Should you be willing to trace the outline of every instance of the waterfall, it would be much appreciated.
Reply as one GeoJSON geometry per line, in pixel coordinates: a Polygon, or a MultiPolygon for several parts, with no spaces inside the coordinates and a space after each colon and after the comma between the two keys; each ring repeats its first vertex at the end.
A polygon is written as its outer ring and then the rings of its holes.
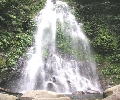
{"type": "Polygon", "coordinates": [[[90,89],[93,90],[100,91],[100,88],[98,80],[98,76],[96,70],[96,66],[95,62],[92,58],[92,55],[90,50],[90,46],[87,38],[82,30],[82,25],[77,22],[74,15],[73,16],[72,11],[70,8],[66,3],[61,1],[57,1],[54,3],[49,0],[47,0],[46,5],[36,16],[35,18],[34,18],[37,23],[37,29],[34,37],[35,39],[34,45],[30,48],[26,54],[29,58],[24,64],[24,68],[22,72],[21,77],[19,80],[18,85],[16,88],[17,91],[21,92],[35,89],[55,91],[55,92],[64,93],[71,93],[75,91],[86,91],[90,89]]]}

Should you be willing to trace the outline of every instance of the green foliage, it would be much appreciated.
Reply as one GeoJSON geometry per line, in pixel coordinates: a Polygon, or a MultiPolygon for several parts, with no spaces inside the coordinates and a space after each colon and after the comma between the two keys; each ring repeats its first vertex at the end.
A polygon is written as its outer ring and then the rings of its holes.
{"type": "Polygon", "coordinates": [[[61,51],[63,52],[61,53],[66,53],[70,54],[72,52],[72,48],[71,44],[72,40],[71,36],[68,35],[64,33],[62,27],[60,23],[58,21],[57,26],[57,37],[56,35],[57,43],[57,48],[61,51]]]}
{"type": "Polygon", "coordinates": [[[47,48],[46,50],[44,50],[43,54],[43,58],[45,58],[45,59],[49,56],[49,52],[47,48]]]}
{"type": "Polygon", "coordinates": [[[115,37],[115,36],[112,35],[104,31],[107,31],[103,29],[100,29],[102,30],[98,30],[102,32],[101,33],[97,35],[94,39],[92,44],[93,44],[94,49],[99,53],[106,56],[107,55],[113,53],[117,48],[117,41],[115,37]]]}
{"type": "Polygon", "coordinates": [[[75,6],[73,5],[75,10],[75,14],[77,18],[78,21],[83,23],[83,28],[86,34],[90,40],[90,43],[92,47],[94,50],[94,55],[95,59],[99,66],[97,67],[101,67],[98,69],[102,70],[102,73],[109,78],[113,80],[116,79],[116,80],[119,79],[120,75],[119,67],[120,67],[120,29],[120,13],[119,15],[120,9],[120,4],[119,0],[65,0],[73,4],[75,4],[75,6]],[[107,65],[103,63],[107,61],[107,65]]]}
{"type": "Polygon", "coordinates": [[[83,41],[78,37],[71,37],[71,35],[66,33],[65,33],[64,29],[65,28],[67,27],[68,30],[69,28],[69,27],[67,23],[65,24],[63,25],[65,25],[63,29],[63,27],[62,27],[61,23],[57,22],[57,34],[56,39],[57,43],[55,44],[57,44],[57,48],[60,52],[62,54],[69,56],[70,59],[72,57],[78,60],[87,60],[88,59],[85,52],[84,53],[83,41]]]}
{"type": "Polygon", "coordinates": [[[35,29],[36,25],[33,19],[34,15],[40,10],[42,9],[45,3],[45,0],[41,0],[37,1],[33,0],[1,0],[0,3],[0,24],[0,53],[3,53],[1,54],[6,55],[5,57],[1,62],[0,68],[10,68],[15,65],[19,57],[22,56],[23,53],[26,52],[27,48],[32,45],[33,41],[33,36],[35,29]]]}
{"type": "Polygon", "coordinates": [[[104,75],[109,78],[113,83],[114,81],[114,84],[119,84],[120,82],[120,65],[118,64],[112,64],[104,66],[104,69],[102,71],[103,75],[104,75]]]}
{"type": "Polygon", "coordinates": [[[112,75],[110,74],[116,75],[120,75],[120,70],[119,65],[114,66],[116,65],[107,65],[109,66],[104,66],[105,68],[106,69],[102,70],[102,73],[106,75],[112,75]]]}
{"type": "Polygon", "coordinates": [[[0,66],[2,66],[0,69],[5,65],[6,61],[6,60],[3,54],[1,52],[0,55],[0,66]]]}

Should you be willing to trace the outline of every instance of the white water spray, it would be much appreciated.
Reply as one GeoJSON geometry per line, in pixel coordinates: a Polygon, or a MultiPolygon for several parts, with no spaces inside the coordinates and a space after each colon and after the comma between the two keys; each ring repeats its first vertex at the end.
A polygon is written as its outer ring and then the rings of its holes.
{"type": "Polygon", "coordinates": [[[31,55],[30,59],[26,62],[24,72],[20,80],[19,84],[23,84],[19,87],[19,91],[26,91],[36,89],[42,89],[59,92],[62,93],[71,93],[75,91],[87,91],[88,89],[100,91],[100,89],[98,79],[96,72],[96,67],[95,63],[91,57],[91,54],[89,44],[86,37],[83,32],[76,20],[74,15],[72,14],[70,9],[68,5],[64,2],[58,1],[57,0],[55,5],[49,0],[47,0],[47,2],[45,8],[39,12],[35,19],[37,22],[37,31],[35,35],[35,42],[33,46],[27,54],[31,55]],[[67,38],[69,37],[68,41],[69,45],[65,44],[60,44],[60,40],[59,42],[57,37],[59,32],[62,32],[61,35],[67,38]],[[63,50],[63,52],[59,50],[62,45],[64,45],[64,49],[67,50],[67,48],[72,48],[66,52],[63,50]],[[58,31],[60,27],[61,31],[58,31]],[[70,53],[66,53],[69,51],[70,51],[70,53]]]}

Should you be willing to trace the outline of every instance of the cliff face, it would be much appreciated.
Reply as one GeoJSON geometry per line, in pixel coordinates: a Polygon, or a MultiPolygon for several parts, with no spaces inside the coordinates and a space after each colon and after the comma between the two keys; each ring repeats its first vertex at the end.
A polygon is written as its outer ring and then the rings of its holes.
{"type": "MultiPolygon", "coordinates": [[[[119,36],[120,30],[120,13],[119,15],[120,9],[120,1],[118,0],[88,0],[62,0],[68,2],[72,9],[73,7],[75,11],[74,14],[75,14],[78,21],[83,23],[83,27],[84,31],[89,39],[94,52],[94,57],[97,63],[100,77],[105,77],[103,78],[107,79],[106,86],[109,84],[111,85],[118,84],[120,83],[120,53],[120,34],[119,36]]],[[[32,20],[33,17],[36,12],[44,6],[44,0],[40,1],[40,3],[37,2],[32,0],[28,0],[28,2],[24,1],[16,2],[16,0],[13,0],[9,2],[4,0],[0,2],[1,9],[0,7],[0,11],[1,13],[0,20],[0,29],[1,27],[0,34],[0,77],[0,81],[6,78],[10,70],[15,70],[15,68],[13,67],[16,63],[19,57],[25,52],[28,47],[32,45],[33,38],[33,32],[35,24],[32,20]]]]}

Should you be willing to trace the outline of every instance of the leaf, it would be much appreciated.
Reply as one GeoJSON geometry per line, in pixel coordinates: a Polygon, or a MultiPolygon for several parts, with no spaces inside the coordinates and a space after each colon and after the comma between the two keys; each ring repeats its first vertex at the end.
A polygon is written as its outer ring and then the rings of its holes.
{"type": "Polygon", "coordinates": [[[16,17],[17,16],[11,15],[13,14],[8,14],[11,18],[15,19],[16,17]]]}

